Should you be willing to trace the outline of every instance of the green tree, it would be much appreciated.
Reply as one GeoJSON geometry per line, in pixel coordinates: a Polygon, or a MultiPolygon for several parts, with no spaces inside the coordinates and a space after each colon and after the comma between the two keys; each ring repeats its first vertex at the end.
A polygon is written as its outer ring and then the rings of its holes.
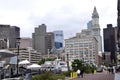
{"type": "Polygon", "coordinates": [[[77,69],[82,69],[84,67],[83,62],[82,60],[76,59],[72,62],[72,67],[73,71],[77,71],[77,69]]]}
{"type": "Polygon", "coordinates": [[[56,59],[50,58],[45,58],[47,59],[44,58],[42,59],[37,63],[40,65],[45,63],[45,61],[54,61],[56,59]]]}
{"type": "Polygon", "coordinates": [[[84,67],[84,72],[87,73],[91,73],[93,68],[93,67],[88,64],[87,63],[84,67]]]}
{"type": "Polygon", "coordinates": [[[41,59],[38,63],[40,65],[45,63],[45,59],[41,59]]]}

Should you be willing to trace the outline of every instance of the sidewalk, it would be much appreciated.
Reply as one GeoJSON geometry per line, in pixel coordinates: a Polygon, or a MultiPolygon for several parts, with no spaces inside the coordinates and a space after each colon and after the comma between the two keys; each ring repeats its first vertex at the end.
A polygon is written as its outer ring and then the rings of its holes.
{"type": "Polygon", "coordinates": [[[115,73],[115,77],[114,80],[120,80],[120,73],[115,73]]]}
{"type": "MultiPolygon", "coordinates": [[[[84,74],[83,78],[79,77],[81,78],[75,78],[70,80],[114,80],[114,74],[110,74],[102,72],[103,73],[90,74],[84,74]]],[[[119,80],[120,80],[120,79],[119,78],[119,80]]]]}

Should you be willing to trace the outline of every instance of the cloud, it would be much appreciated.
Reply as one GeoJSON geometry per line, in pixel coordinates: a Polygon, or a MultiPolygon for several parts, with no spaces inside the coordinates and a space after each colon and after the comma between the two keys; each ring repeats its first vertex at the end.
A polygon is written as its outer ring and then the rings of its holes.
{"type": "Polygon", "coordinates": [[[1,11],[0,16],[0,20],[1,24],[7,24],[19,26],[21,29],[21,36],[24,37],[31,37],[32,33],[34,32],[34,28],[37,27],[43,23],[47,25],[47,31],[54,31],[59,29],[64,31],[65,35],[64,33],[65,38],[71,37],[72,36],[76,33],[81,31],[81,29],[86,29],[87,25],[87,22],[92,19],[91,18],[94,6],[96,6],[100,17],[100,23],[101,29],[105,28],[108,23],[110,23],[116,26],[117,12],[117,0],[1,0],[0,3],[0,9],[1,11]]]}

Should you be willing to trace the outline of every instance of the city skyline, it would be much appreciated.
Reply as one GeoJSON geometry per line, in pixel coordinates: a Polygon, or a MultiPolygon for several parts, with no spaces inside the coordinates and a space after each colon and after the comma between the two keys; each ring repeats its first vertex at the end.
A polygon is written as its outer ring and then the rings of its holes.
{"type": "Polygon", "coordinates": [[[1,11],[0,16],[0,24],[7,24],[20,27],[21,31],[21,37],[31,37],[33,32],[34,32],[34,28],[43,23],[47,25],[47,32],[49,32],[57,30],[63,30],[64,34],[64,37],[67,38],[75,35],[75,33],[80,32],[82,31],[80,30],[87,28],[87,22],[91,20],[91,15],[95,5],[96,7],[100,17],[100,26],[101,30],[106,27],[107,24],[113,24],[113,26],[118,26],[116,25],[117,23],[117,10],[116,6],[117,4],[117,0],[78,0],[43,0],[35,0],[37,1],[31,0],[9,0],[3,0],[1,1],[0,2],[0,7],[1,11]]]}

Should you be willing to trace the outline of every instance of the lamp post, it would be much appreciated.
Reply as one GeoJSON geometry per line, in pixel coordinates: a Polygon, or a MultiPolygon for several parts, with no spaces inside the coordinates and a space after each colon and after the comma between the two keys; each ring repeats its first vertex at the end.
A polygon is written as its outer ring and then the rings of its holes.
{"type": "Polygon", "coordinates": [[[20,41],[21,38],[16,38],[17,48],[17,75],[18,77],[19,67],[18,65],[19,61],[19,57],[18,59],[19,53],[20,41]]]}
{"type": "Polygon", "coordinates": [[[70,71],[69,64],[69,54],[67,52],[66,56],[67,54],[67,61],[68,73],[70,71]]]}

